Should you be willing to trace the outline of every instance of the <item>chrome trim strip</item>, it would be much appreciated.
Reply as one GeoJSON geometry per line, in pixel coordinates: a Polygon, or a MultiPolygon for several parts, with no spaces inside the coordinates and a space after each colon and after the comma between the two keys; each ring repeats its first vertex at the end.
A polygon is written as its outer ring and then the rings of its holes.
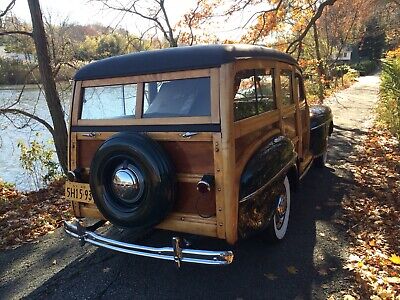
{"type": "Polygon", "coordinates": [[[285,173],[290,167],[290,166],[294,165],[297,158],[297,154],[296,156],[294,156],[290,162],[283,168],[272,178],[265,184],[261,187],[252,193],[239,200],[239,203],[243,203],[262,192],[265,188],[285,173]]]}
{"type": "Polygon", "coordinates": [[[303,180],[301,179],[307,174],[311,167],[313,163],[313,159],[312,158],[306,168],[302,174],[299,178],[299,180],[303,180]]]}
{"type": "Polygon", "coordinates": [[[331,121],[326,121],[328,122],[325,122],[314,127],[310,128],[310,131],[318,128],[326,125],[331,121]]]}
{"type": "MultiPolygon", "coordinates": [[[[96,233],[88,230],[77,223],[76,225],[64,221],[64,229],[66,233],[73,237],[79,239],[82,243],[87,242],[93,245],[124,253],[147,257],[156,258],[164,260],[175,261],[179,267],[180,262],[185,262],[212,265],[226,265],[232,263],[234,256],[232,251],[212,251],[206,250],[186,249],[178,247],[179,255],[173,247],[160,247],[160,248],[131,244],[110,239],[96,233]]],[[[176,241],[178,238],[175,238],[175,243],[176,241]]]]}

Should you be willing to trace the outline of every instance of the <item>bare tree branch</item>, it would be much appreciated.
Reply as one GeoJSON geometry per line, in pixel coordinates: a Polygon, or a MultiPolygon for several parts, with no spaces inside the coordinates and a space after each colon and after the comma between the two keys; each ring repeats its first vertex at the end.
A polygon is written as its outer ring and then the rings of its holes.
{"type": "Polygon", "coordinates": [[[169,21],[169,19],[165,8],[164,1],[165,0],[159,0],[158,2],[160,6],[161,10],[163,13],[168,30],[169,40],[171,46],[176,47],[177,47],[177,41],[175,37],[174,38],[174,33],[169,21]]]}
{"type": "Polygon", "coordinates": [[[8,114],[17,115],[22,115],[34,120],[40,123],[44,126],[45,126],[48,131],[53,135],[55,134],[53,127],[46,121],[43,119],[31,113],[24,111],[20,109],[12,108],[3,108],[5,109],[0,109],[0,114],[4,114],[4,115],[8,114]]]}
{"type": "Polygon", "coordinates": [[[314,15],[312,17],[307,25],[301,34],[295,40],[290,43],[285,52],[290,54],[294,53],[299,44],[305,37],[309,31],[315,23],[321,16],[326,6],[330,6],[334,4],[337,0],[325,0],[327,1],[321,3],[318,8],[314,15]]]}
{"type": "Polygon", "coordinates": [[[169,43],[171,47],[177,47],[177,39],[175,38],[173,29],[170,24],[169,20],[164,4],[164,0],[155,0],[155,2],[159,7],[153,12],[152,10],[151,14],[147,15],[144,13],[139,11],[137,5],[141,0],[136,0],[132,2],[129,6],[125,6],[119,2],[120,6],[111,5],[108,0],[91,0],[102,3],[106,8],[117,11],[124,12],[128,12],[132,14],[136,15],[144,19],[155,23],[158,29],[160,30],[164,37],[169,43]],[[166,25],[166,26],[162,24],[159,16],[161,12],[166,25]]]}
{"type": "Polygon", "coordinates": [[[32,37],[32,33],[30,32],[18,30],[15,30],[11,31],[6,31],[0,32],[0,36],[9,35],[17,34],[26,35],[30,37],[32,37]]]}
{"type": "Polygon", "coordinates": [[[6,6],[5,10],[0,12],[0,18],[4,17],[10,10],[14,7],[16,0],[13,0],[6,6]]]}

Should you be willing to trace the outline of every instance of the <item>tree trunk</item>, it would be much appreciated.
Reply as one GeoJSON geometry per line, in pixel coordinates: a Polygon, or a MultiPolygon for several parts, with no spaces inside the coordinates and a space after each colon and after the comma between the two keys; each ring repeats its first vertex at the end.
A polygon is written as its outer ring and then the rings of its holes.
{"type": "Polygon", "coordinates": [[[67,142],[68,140],[66,123],[64,117],[64,112],[60,102],[60,98],[56,88],[56,84],[53,75],[48,49],[48,44],[43,22],[39,0],[28,0],[29,7],[32,21],[33,32],[33,36],[39,68],[42,83],[48,108],[52,119],[54,130],[53,138],[59,162],[65,174],[68,170],[67,163],[67,142]]]}
{"type": "Polygon", "coordinates": [[[312,27],[313,27],[313,33],[315,45],[316,56],[318,63],[317,67],[318,77],[317,82],[318,80],[318,88],[319,86],[318,93],[319,100],[322,104],[324,97],[324,88],[323,81],[322,81],[324,73],[324,69],[321,57],[320,49],[318,32],[316,24],[314,23],[312,27]]]}

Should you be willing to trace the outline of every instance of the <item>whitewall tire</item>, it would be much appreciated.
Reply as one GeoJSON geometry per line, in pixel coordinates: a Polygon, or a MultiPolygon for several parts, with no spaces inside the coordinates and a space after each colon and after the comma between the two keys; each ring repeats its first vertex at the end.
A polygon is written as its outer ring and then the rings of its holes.
{"type": "Polygon", "coordinates": [[[283,188],[281,194],[277,197],[279,197],[278,204],[277,208],[271,220],[270,226],[269,226],[267,231],[268,239],[274,241],[278,241],[282,240],[285,236],[287,231],[289,221],[291,201],[290,184],[287,175],[283,182],[283,188]]]}

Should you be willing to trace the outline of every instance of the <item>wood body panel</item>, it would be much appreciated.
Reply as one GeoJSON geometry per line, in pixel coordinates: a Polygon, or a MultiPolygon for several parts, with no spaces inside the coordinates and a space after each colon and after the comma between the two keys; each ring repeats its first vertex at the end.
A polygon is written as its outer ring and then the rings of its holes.
{"type": "Polygon", "coordinates": [[[216,213],[215,191],[214,187],[209,193],[202,194],[198,192],[196,187],[198,183],[178,182],[177,195],[173,210],[174,212],[189,213],[194,213],[205,218],[214,217],[216,213]]]}
{"type": "Polygon", "coordinates": [[[174,166],[177,173],[211,174],[215,173],[214,172],[213,159],[213,146],[212,142],[177,142],[161,141],[160,144],[164,149],[170,158],[174,166]]]}
{"type": "MultiPolygon", "coordinates": [[[[170,158],[177,172],[178,186],[177,197],[173,211],[185,213],[197,213],[204,216],[215,216],[216,212],[215,189],[212,189],[210,193],[204,194],[199,193],[196,187],[197,183],[204,174],[214,174],[214,162],[213,143],[210,141],[165,141],[163,140],[159,142],[170,158]]],[[[104,141],[99,139],[93,139],[91,140],[83,139],[77,141],[77,166],[83,169],[83,179],[88,182],[88,174],[90,171],[90,165],[94,155],[97,150],[104,141]]]]}
{"type": "MultiPolygon", "coordinates": [[[[216,222],[215,218],[211,218],[205,219],[193,214],[171,213],[164,221],[156,226],[156,228],[175,231],[195,234],[199,234],[212,237],[217,237],[216,228],[216,222]]],[[[100,212],[95,205],[89,204],[79,203],[79,209],[82,215],[86,217],[95,218],[101,220],[105,220],[104,216],[100,212]]]]}

